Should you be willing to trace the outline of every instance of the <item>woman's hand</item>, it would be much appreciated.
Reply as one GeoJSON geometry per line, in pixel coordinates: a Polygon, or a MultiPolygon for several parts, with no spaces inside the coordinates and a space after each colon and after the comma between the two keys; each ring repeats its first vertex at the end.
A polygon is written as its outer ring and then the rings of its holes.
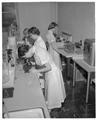
{"type": "Polygon", "coordinates": [[[22,55],[22,58],[26,58],[25,54],[23,57],[22,55]]]}
{"type": "Polygon", "coordinates": [[[39,73],[37,69],[33,68],[30,70],[30,72],[35,73],[39,73]]]}
{"type": "Polygon", "coordinates": [[[32,73],[37,77],[39,78],[40,74],[38,70],[34,68],[33,68],[29,71],[32,73]]]}
{"type": "Polygon", "coordinates": [[[47,63],[44,65],[46,66],[40,69],[38,69],[38,72],[41,73],[45,73],[51,71],[51,69],[52,69],[50,64],[48,63],[47,63]]]}
{"type": "Polygon", "coordinates": [[[56,43],[57,47],[64,47],[64,42],[62,41],[60,42],[58,42],[56,43]]]}

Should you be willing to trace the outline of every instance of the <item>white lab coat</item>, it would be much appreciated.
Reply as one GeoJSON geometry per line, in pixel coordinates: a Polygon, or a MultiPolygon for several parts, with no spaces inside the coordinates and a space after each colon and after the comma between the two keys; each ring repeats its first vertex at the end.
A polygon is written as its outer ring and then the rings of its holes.
{"type": "Polygon", "coordinates": [[[48,32],[46,36],[47,40],[49,44],[49,49],[48,50],[52,57],[55,63],[60,70],[62,70],[62,68],[60,56],[58,52],[54,50],[51,44],[51,43],[56,42],[56,40],[51,30],[48,30],[48,32]]]}
{"type": "Polygon", "coordinates": [[[46,49],[46,45],[44,41],[40,35],[36,41],[35,40],[34,46],[37,46],[37,48],[40,47],[46,49]]]}
{"type": "Polygon", "coordinates": [[[51,70],[49,72],[45,73],[45,90],[47,105],[48,109],[59,108],[61,107],[61,103],[65,101],[64,100],[66,97],[65,87],[64,84],[62,74],[60,70],[53,61],[52,57],[51,56],[47,51],[46,49],[40,47],[39,46],[37,50],[37,46],[35,46],[31,48],[30,51],[30,55],[33,54],[34,51],[35,60],[38,65],[46,65],[44,64],[49,63],[51,67],[51,70]]]}
{"type": "Polygon", "coordinates": [[[42,65],[46,65],[44,64],[49,63],[51,67],[51,70],[49,72],[45,73],[45,81],[46,79],[45,84],[45,92],[46,96],[45,96],[46,98],[48,109],[59,108],[61,107],[61,103],[65,101],[64,100],[66,97],[65,87],[64,85],[63,78],[62,74],[60,70],[53,61],[52,57],[51,56],[45,49],[39,48],[35,50],[36,57],[37,56],[40,58],[36,60],[38,65],[38,61],[40,66],[40,64],[42,65]],[[40,59],[40,63],[39,61],[40,59]]]}
{"type": "Polygon", "coordinates": [[[31,57],[35,51],[35,47],[37,49],[40,47],[46,50],[46,46],[44,41],[40,35],[36,41],[35,40],[34,46],[32,46],[26,54],[26,57],[31,57]]]}

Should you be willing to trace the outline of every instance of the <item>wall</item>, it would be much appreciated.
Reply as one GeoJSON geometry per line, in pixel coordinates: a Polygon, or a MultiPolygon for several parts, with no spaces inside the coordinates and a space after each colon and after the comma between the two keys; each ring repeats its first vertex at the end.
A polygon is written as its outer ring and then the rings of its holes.
{"type": "Polygon", "coordinates": [[[4,31],[2,33],[2,48],[5,50],[7,46],[8,36],[8,32],[4,31]]]}
{"type": "Polygon", "coordinates": [[[54,21],[58,22],[59,26],[59,30],[61,31],[70,32],[73,36],[73,40],[76,41],[83,39],[82,40],[88,37],[89,38],[94,38],[95,36],[95,7],[94,3],[86,3],[81,2],[75,3],[71,2],[67,3],[65,2],[61,3],[51,2],[43,2],[34,3],[36,2],[30,3],[32,2],[28,3],[27,2],[25,3],[17,3],[18,14],[17,16],[19,17],[18,21],[20,29],[20,35],[22,39],[22,31],[23,31],[25,27],[37,26],[39,28],[44,39],[46,39],[45,36],[45,35],[47,31],[48,26],[50,22],[54,21]]]}
{"type": "Polygon", "coordinates": [[[45,40],[45,34],[46,34],[49,23],[53,21],[57,21],[56,6],[58,4],[54,3],[49,3],[51,2],[45,3],[40,2],[42,3],[37,2],[39,3],[32,2],[34,3],[29,2],[31,3],[18,3],[18,11],[19,15],[20,29],[20,33],[22,38],[22,30],[23,32],[24,28],[29,27],[29,28],[33,26],[37,26],[40,30],[42,35],[44,38],[45,40]]]}
{"type": "Polygon", "coordinates": [[[2,45],[3,49],[6,49],[8,40],[8,33],[9,27],[13,21],[13,19],[17,21],[17,14],[16,3],[9,3],[11,2],[7,3],[9,2],[5,2],[3,3],[2,4],[2,42],[3,40],[2,45]]]}
{"type": "Polygon", "coordinates": [[[83,2],[79,3],[81,2],[76,3],[70,2],[71,3],[67,2],[67,3],[65,2],[63,3],[58,3],[58,18],[59,30],[62,31],[68,32],[72,34],[73,36],[73,41],[77,41],[82,40],[86,38],[94,38],[95,36],[95,5],[94,3],[90,3],[86,2],[88,3],[83,2]]]}

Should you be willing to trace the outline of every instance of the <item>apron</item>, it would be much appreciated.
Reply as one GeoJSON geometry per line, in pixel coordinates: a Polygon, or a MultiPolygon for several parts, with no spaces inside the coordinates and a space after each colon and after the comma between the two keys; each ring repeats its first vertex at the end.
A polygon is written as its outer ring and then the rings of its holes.
{"type": "Polygon", "coordinates": [[[45,76],[45,81],[46,79],[45,86],[45,95],[47,96],[45,96],[47,103],[48,109],[59,108],[61,107],[61,103],[65,101],[64,100],[66,97],[65,87],[64,84],[62,74],[60,70],[54,63],[50,62],[50,63],[52,70],[46,73],[45,76]]]}

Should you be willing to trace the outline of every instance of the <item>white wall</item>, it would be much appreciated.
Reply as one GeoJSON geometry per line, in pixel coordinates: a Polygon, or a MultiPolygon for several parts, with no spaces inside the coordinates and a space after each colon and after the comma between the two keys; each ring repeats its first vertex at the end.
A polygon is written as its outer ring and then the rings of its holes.
{"type": "Polygon", "coordinates": [[[64,2],[65,3],[58,3],[58,22],[60,31],[63,31],[71,33],[73,36],[73,40],[76,41],[82,40],[86,38],[94,38],[95,36],[95,4],[93,3],[84,3],[86,2],[82,3],[84,2],[72,3],[73,2],[68,3],[64,2]]]}
{"type": "Polygon", "coordinates": [[[57,21],[56,7],[56,3],[52,3],[48,2],[49,3],[45,3],[39,2],[41,3],[37,2],[39,3],[29,2],[31,3],[18,3],[18,11],[19,15],[20,29],[20,33],[22,37],[22,30],[23,32],[24,28],[29,27],[29,28],[33,26],[37,26],[40,30],[41,33],[45,40],[45,34],[46,34],[49,23],[53,21],[57,21]]]}
{"type": "Polygon", "coordinates": [[[45,35],[47,31],[48,26],[50,22],[54,21],[58,22],[59,26],[59,30],[61,31],[70,32],[73,36],[73,40],[76,41],[83,39],[82,40],[88,37],[89,38],[94,38],[95,36],[95,7],[94,3],[85,3],[80,2],[76,3],[69,2],[69,3],[64,2],[60,3],[62,2],[55,3],[57,2],[39,2],[35,3],[35,2],[26,3],[20,2],[21,3],[17,3],[18,14],[17,16],[19,17],[18,21],[20,29],[20,34],[22,39],[22,31],[23,31],[25,27],[29,27],[36,26],[39,28],[44,39],[46,39],[45,36],[45,35]]]}

